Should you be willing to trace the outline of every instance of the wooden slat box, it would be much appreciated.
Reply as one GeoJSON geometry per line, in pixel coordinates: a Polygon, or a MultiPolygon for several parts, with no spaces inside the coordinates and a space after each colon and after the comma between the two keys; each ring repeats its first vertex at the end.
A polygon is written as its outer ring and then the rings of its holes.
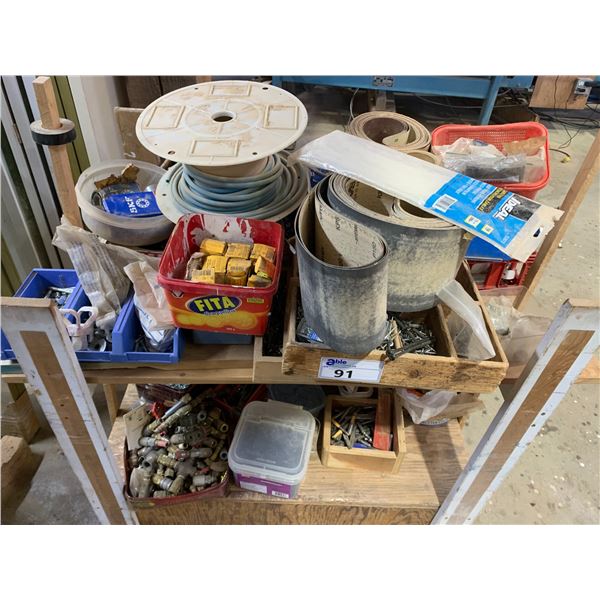
{"type": "Polygon", "coordinates": [[[388,451],[375,449],[348,448],[344,446],[335,446],[330,443],[332,414],[334,408],[352,406],[378,406],[379,398],[367,398],[336,396],[327,396],[324,415],[321,459],[324,466],[346,469],[365,470],[387,473],[398,473],[402,462],[407,451],[404,428],[403,412],[400,400],[394,396],[392,390],[380,389],[380,393],[386,394],[384,400],[392,404],[392,422],[393,442],[392,449],[388,451]]]}
{"type": "MultiPolygon", "coordinates": [[[[456,278],[481,308],[492,343],[496,352],[496,357],[485,361],[476,361],[458,357],[449,333],[447,323],[448,308],[440,304],[427,312],[406,314],[406,318],[424,321],[432,330],[436,338],[437,355],[425,355],[408,353],[390,361],[382,350],[374,350],[363,356],[353,357],[320,346],[296,341],[296,312],[299,281],[296,277],[291,279],[288,300],[282,371],[287,375],[301,375],[317,378],[321,358],[358,358],[384,361],[384,368],[379,385],[413,387],[425,389],[442,389],[474,393],[491,392],[501,383],[508,369],[508,362],[495,332],[488,313],[466,264],[463,263],[456,278]]],[[[332,380],[318,380],[323,384],[332,380]]]]}

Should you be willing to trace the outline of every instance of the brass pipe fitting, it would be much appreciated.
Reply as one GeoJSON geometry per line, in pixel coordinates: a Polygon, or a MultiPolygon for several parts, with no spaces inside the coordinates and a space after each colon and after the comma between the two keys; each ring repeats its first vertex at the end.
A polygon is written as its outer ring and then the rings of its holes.
{"type": "Polygon", "coordinates": [[[213,452],[210,457],[210,461],[215,461],[219,455],[220,452],[224,445],[224,441],[220,440],[217,444],[213,451],[213,452]]]}
{"type": "Polygon", "coordinates": [[[161,488],[162,490],[169,491],[170,486],[174,483],[173,479],[161,476],[162,475],[155,474],[152,478],[152,483],[157,486],[161,488]]]}
{"type": "Polygon", "coordinates": [[[213,475],[206,474],[208,475],[197,475],[193,477],[193,485],[197,487],[202,487],[206,486],[211,485],[217,481],[217,478],[213,475]]]}

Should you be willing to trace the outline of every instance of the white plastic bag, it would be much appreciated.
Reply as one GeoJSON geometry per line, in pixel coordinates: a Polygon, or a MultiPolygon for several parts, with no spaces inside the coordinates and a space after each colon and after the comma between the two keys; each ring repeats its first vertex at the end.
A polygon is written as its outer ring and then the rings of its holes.
{"type": "Polygon", "coordinates": [[[56,229],[52,244],[67,252],[76,271],[80,282],[92,305],[98,308],[97,326],[108,332],[112,331],[118,315],[130,289],[130,282],[122,269],[129,263],[141,260],[154,260],[140,253],[127,248],[110,244],[98,236],[72,225],[63,217],[61,224],[56,229]]]}
{"type": "Polygon", "coordinates": [[[128,264],[124,267],[124,271],[133,284],[135,292],[135,303],[139,313],[141,310],[140,319],[146,331],[159,331],[174,327],[172,315],[163,290],[159,285],[157,279],[158,272],[146,259],[128,264]]]}
{"type": "Polygon", "coordinates": [[[447,305],[452,311],[448,318],[448,326],[456,351],[459,356],[474,360],[485,360],[495,356],[495,351],[487,330],[481,309],[477,303],[469,296],[460,283],[454,279],[442,289],[438,294],[439,299],[447,305]]]}
{"type": "Polygon", "coordinates": [[[498,296],[488,297],[484,296],[489,314],[502,346],[511,365],[517,365],[526,364],[535,351],[549,327],[551,322],[549,318],[524,314],[513,308],[512,304],[513,299],[506,296],[498,296]]]}
{"type": "Polygon", "coordinates": [[[442,413],[457,394],[456,392],[444,390],[431,390],[424,393],[414,389],[400,388],[396,388],[395,392],[401,399],[404,407],[407,410],[415,424],[419,424],[433,418],[442,413]]]}

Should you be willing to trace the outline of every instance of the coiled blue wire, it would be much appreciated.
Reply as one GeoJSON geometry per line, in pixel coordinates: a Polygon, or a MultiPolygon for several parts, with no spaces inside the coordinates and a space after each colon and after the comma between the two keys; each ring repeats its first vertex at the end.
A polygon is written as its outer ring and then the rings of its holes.
{"type": "Polygon", "coordinates": [[[288,212],[297,206],[308,190],[308,174],[304,167],[298,164],[291,166],[287,165],[287,154],[279,153],[269,157],[263,171],[256,175],[236,178],[210,175],[192,166],[179,163],[169,171],[169,189],[172,200],[186,212],[196,213],[201,212],[233,215],[261,219],[267,219],[282,213],[288,212]]]}

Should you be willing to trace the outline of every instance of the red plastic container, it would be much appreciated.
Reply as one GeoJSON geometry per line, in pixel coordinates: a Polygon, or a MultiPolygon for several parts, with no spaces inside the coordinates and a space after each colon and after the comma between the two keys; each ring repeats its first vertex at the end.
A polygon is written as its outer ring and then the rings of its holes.
{"type": "Polygon", "coordinates": [[[533,199],[539,190],[543,189],[547,184],[550,176],[549,143],[548,130],[542,125],[535,122],[524,122],[520,123],[512,123],[501,125],[476,126],[462,125],[444,125],[437,128],[432,132],[431,146],[450,145],[459,138],[464,137],[471,139],[479,139],[495,146],[502,151],[504,142],[519,141],[540,136],[546,136],[545,153],[545,162],[546,166],[545,173],[538,181],[527,183],[499,183],[498,186],[520,195],[533,199]]]}
{"type": "Polygon", "coordinates": [[[525,263],[521,263],[515,260],[496,262],[490,262],[475,260],[467,260],[468,263],[471,268],[478,265],[484,265],[485,271],[484,277],[482,281],[476,274],[473,276],[477,283],[478,288],[483,290],[522,285],[529,270],[535,261],[537,254],[534,252],[525,263]],[[504,280],[503,276],[507,269],[515,271],[516,275],[513,280],[504,280]]]}
{"type": "Polygon", "coordinates": [[[284,235],[282,226],[276,223],[230,216],[195,214],[181,217],[178,222],[168,242],[159,265],[158,283],[164,290],[175,323],[178,327],[205,331],[255,335],[264,335],[273,298],[278,286],[283,259],[284,235]],[[251,242],[267,244],[276,248],[276,270],[271,286],[264,288],[253,288],[221,284],[193,283],[184,279],[187,262],[193,252],[197,251],[203,239],[210,237],[229,242],[251,242]]]}
{"type": "Polygon", "coordinates": [[[132,496],[129,484],[131,473],[131,468],[129,464],[128,457],[129,451],[126,438],[124,444],[123,457],[125,472],[125,485],[124,489],[126,500],[133,510],[153,509],[157,509],[194,502],[206,499],[223,497],[226,495],[229,479],[229,471],[227,471],[223,480],[219,483],[206,489],[195,492],[162,498],[147,497],[141,498],[132,496]]]}

